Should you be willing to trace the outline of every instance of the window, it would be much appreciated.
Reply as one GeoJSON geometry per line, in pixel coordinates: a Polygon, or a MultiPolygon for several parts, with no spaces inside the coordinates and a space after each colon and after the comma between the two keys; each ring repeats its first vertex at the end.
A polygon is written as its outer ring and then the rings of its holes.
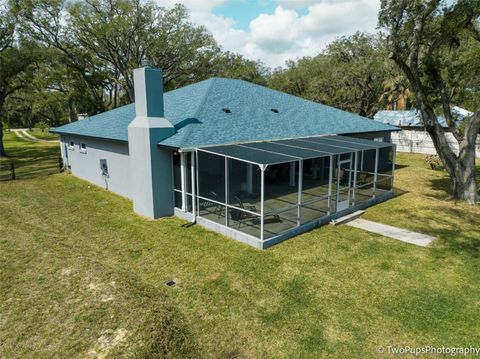
{"type": "Polygon", "coordinates": [[[74,150],[75,148],[75,146],[74,141],[69,141],[68,148],[70,150],[74,150]]]}
{"type": "Polygon", "coordinates": [[[80,153],[85,153],[83,154],[87,153],[87,148],[85,143],[81,143],[80,146],[80,153]]]}
{"type": "Polygon", "coordinates": [[[373,139],[375,140],[373,141],[378,142],[384,142],[384,138],[382,137],[378,137],[373,139]]]}

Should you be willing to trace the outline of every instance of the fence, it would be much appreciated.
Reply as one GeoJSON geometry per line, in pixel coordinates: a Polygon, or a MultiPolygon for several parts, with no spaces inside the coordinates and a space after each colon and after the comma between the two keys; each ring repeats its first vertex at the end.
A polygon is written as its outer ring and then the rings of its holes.
{"type": "MultiPolygon", "coordinates": [[[[402,131],[396,132],[392,132],[391,137],[391,142],[397,145],[397,152],[405,152],[427,154],[436,154],[436,150],[431,139],[431,138],[427,132],[423,130],[413,130],[403,129],[402,131]]],[[[447,132],[446,135],[447,140],[453,150],[454,149],[458,154],[458,144],[454,137],[451,133],[447,132]]],[[[476,156],[480,158],[480,139],[477,139],[476,156]]]]}
{"type": "Polygon", "coordinates": [[[49,175],[63,171],[63,162],[61,158],[51,157],[45,157],[43,158],[24,160],[16,160],[4,159],[0,160],[0,181],[6,181],[22,179],[30,179],[49,175]]]}

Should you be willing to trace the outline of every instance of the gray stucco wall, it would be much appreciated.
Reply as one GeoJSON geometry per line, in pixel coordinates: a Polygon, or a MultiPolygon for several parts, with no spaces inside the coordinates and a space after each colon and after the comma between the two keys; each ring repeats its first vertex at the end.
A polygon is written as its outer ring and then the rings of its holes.
{"type": "Polygon", "coordinates": [[[391,141],[391,134],[390,130],[385,132],[369,132],[361,133],[349,134],[346,136],[355,137],[366,139],[373,140],[376,138],[378,138],[382,137],[384,142],[390,143],[391,141]]]}
{"type": "Polygon", "coordinates": [[[130,166],[128,144],[116,141],[112,141],[101,139],[97,139],[79,136],[67,135],[62,135],[60,144],[62,156],[65,164],[71,166],[71,172],[76,176],[104,188],[108,186],[108,190],[131,199],[130,166]],[[108,167],[108,177],[104,178],[100,165],[100,159],[105,159],[108,167]],[[79,149],[82,143],[86,145],[86,151],[83,152],[79,149]],[[74,142],[73,150],[69,145],[70,140],[74,142]]]}
{"type": "Polygon", "coordinates": [[[144,216],[151,218],[157,218],[173,215],[174,211],[171,151],[158,148],[157,143],[175,132],[174,128],[167,120],[162,118],[136,117],[134,121],[129,125],[128,130],[130,161],[130,166],[132,186],[132,196],[134,211],[144,216]]]}

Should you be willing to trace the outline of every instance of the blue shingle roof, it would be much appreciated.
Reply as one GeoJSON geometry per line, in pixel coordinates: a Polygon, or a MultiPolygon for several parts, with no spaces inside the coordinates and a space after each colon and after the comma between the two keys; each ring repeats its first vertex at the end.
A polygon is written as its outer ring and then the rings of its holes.
{"type": "MultiPolygon", "coordinates": [[[[176,127],[176,133],[159,144],[163,145],[182,148],[194,148],[207,145],[236,143],[241,142],[302,137],[329,134],[340,134],[397,130],[397,128],[347,112],[240,80],[220,78],[212,78],[204,81],[165,93],[164,97],[165,117],[176,127]],[[270,109],[278,109],[277,114],[270,109]],[[230,113],[223,111],[227,107],[230,113]]],[[[56,128],[53,132],[89,136],[124,141],[128,141],[128,126],[135,116],[135,104],[131,104],[56,128]]]]}
{"type": "MultiPolygon", "coordinates": [[[[67,134],[72,134],[116,140],[123,141],[128,141],[128,125],[132,122],[135,117],[135,103],[123,106],[68,124],[52,129],[52,132],[67,134]]],[[[164,96],[165,117],[171,121],[173,125],[181,126],[182,121],[188,122],[188,119],[194,118],[195,114],[203,99],[201,95],[206,93],[210,83],[211,79],[172,91],[166,92],[164,96]]]]}

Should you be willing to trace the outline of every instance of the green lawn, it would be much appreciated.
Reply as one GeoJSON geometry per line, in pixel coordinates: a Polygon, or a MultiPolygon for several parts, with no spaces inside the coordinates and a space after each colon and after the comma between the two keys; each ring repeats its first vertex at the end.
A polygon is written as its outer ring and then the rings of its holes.
{"type": "Polygon", "coordinates": [[[0,180],[11,176],[10,167],[12,161],[15,165],[15,174],[17,178],[22,179],[40,177],[45,175],[59,172],[59,144],[54,142],[50,143],[36,143],[21,139],[13,132],[9,131],[4,133],[4,139],[8,158],[0,158],[0,180]]]}
{"type": "Polygon", "coordinates": [[[50,140],[48,141],[55,140],[59,140],[60,136],[56,134],[50,133],[46,128],[43,132],[41,129],[37,128],[33,128],[30,130],[28,130],[28,133],[33,136],[39,139],[46,140],[50,140]]]}
{"type": "MultiPolygon", "coordinates": [[[[364,217],[438,236],[432,248],[421,248],[345,226],[325,226],[282,243],[266,251],[260,251],[197,226],[181,228],[182,220],[173,218],[150,221],[133,214],[129,201],[66,174],[58,174],[0,184],[0,357],[35,357],[82,358],[96,355],[144,357],[287,358],[352,357],[377,359],[376,346],[398,345],[477,346],[480,341],[480,209],[444,200],[448,195],[448,181],[444,173],[427,169],[420,156],[399,154],[396,181],[397,197],[369,209],[364,217]],[[177,287],[167,287],[164,283],[171,278],[178,281],[177,287]]],[[[18,142],[7,136],[7,150],[18,155],[44,150],[49,153],[54,150],[45,144],[18,142]]]]}

